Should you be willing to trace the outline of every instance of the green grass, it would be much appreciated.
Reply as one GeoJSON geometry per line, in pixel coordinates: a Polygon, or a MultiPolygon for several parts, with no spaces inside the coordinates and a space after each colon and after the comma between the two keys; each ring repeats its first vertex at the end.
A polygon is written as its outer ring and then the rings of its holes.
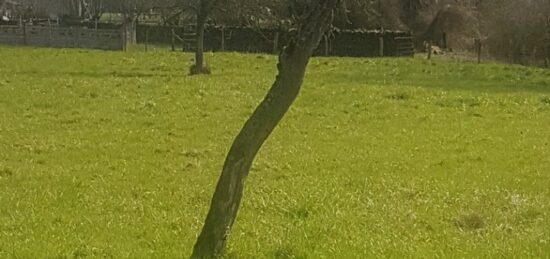
{"type": "MultiPolygon", "coordinates": [[[[440,258],[544,258],[550,254],[550,82],[550,70],[493,64],[478,65],[441,60],[391,59],[316,58],[311,61],[301,95],[260,153],[248,180],[244,201],[229,241],[227,256],[237,258],[440,258]]],[[[213,75],[192,77],[186,76],[192,55],[158,50],[150,52],[113,52],[0,47],[0,258],[56,258],[60,257],[173,258],[189,256],[205,215],[223,160],[232,140],[274,80],[276,59],[272,56],[227,53],[206,55],[213,75]]]]}

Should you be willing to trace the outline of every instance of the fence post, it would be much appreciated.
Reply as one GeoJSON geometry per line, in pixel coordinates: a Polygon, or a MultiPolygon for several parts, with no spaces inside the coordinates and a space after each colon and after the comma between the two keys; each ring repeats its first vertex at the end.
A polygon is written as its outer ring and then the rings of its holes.
{"type": "Polygon", "coordinates": [[[175,51],[175,32],[173,28],[171,30],[171,47],[172,51],[175,51]]]}
{"type": "Polygon", "coordinates": [[[23,40],[23,45],[27,45],[27,37],[26,24],[24,21],[22,24],[23,40]]]}
{"type": "Polygon", "coordinates": [[[325,35],[324,38],[325,56],[329,56],[330,54],[330,47],[329,36],[327,35],[325,35]]]}
{"type": "Polygon", "coordinates": [[[73,36],[76,32],[77,37],[76,35],[75,39],[74,44],[76,48],[79,48],[80,46],[80,30],[77,26],[76,31],[72,29],[74,28],[71,28],[72,32],[73,30],[73,36]]]}
{"type": "Polygon", "coordinates": [[[145,38],[145,49],[146,53],[148,51],[149,39],[149,28],[146,29],[145,38]]]}
{"type": "Polygon", "coordinates": [[[481,58],[482,44],[480,39],[475,39],[475,45],[477,56],[477,61],[479,65],[481,62],[481,58]]]}
{"type": "Polygon", "coordinates": [[[537,58],[538,51],[537,46],[534,46],[532,51],[531,54],[530,60],[531,60],[536,66],[538,61],[537,58]]]}
{"type": "Polygon", "coordinates": [[[48,27],[49,31],[48,46],[52,47],[52,42],[51,44],[52,38],[52,26],[51,21],[48,17],[48,27]]]}
{"type": "Polygon", "coordinates": [[[181,40],[182,46],[182,52],[185,52],[187,47],[186,42],[187,41],[183,40],[185,39],[178,36],[179,40],[181,40]]]}
{"type": "Polygon", "coordinates": [[[427,42],[427,59],[429,60],[431,59],[432,51],[432,42],[431,40],[427,42]]]}
{"type": "Polygon", "coordinates": [[[273,43],[273,54],[278,54],[279,50],[279,43],[280,33],[277,29],[277,31],[275,31],[273,43]]]}
{"type": "Polygon", "coordinates": [[[223,25],[221,28],[221,51],[224,52],[225,50],[225,28],[223,25]]]}
{"type": "Polygon", "coordinates": [[[127,51],[127,44],[126,40],[127,42],[126,27],[126,23],[124,22],[122,26],[122,33],[121,37],[122,41],[122,49],[123,51],[127,51]]]}
{"type": "Polygon", "coordinates": [[[96,18],[95,22],[94,41],[94,45],[95,47],[99,47],[99,34],[98,23],[98,19],[96,18]]]}
{"type": "Polygon", "coordinates": [[[545,66],[546,68],[550,68],[550,51],[547,50],[547,52],[544,62],[545,62],[545,66]]]}
{"type": "Polygon", "coordinates": [[[379,56],[382,57],[384,56],[384,38],[385,37],[381,36],[379,38],[379,56]]]}
{"type": "Polygon", "coordinates": [[[446,32],[443,32],[442,35],[442,47],[443,49],[447,49],[448,48],[447,41],[447,36],[446,32]]]}

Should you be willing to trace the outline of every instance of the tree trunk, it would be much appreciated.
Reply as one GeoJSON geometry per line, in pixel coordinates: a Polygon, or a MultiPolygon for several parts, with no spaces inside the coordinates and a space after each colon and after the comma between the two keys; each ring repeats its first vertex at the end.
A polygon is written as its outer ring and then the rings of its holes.
{"type": "Polygon", "coordinates": [[[123,28],[125,36],[126,45],[133,45],[137,44],[136,30],[137,16],[132,12],[130,13],[123,13],[123,28]]]}
{"type": "Polygon", "coordinates": [[[197,38],[196,42],[197,44],[195,54],[195,70],[193,74],[200,74],[204,72],[204,26],[205,26],[204,22],[198,22],[197,25],[196,34],[197,38]]]}
{"type": "Polygon", "coordinates": [[[333,11],[340,0],[319,0],[310,8],[311,12],[301,25],[297,35],[290,42],[279,57],[278,69],[279,73],[272,87],[265,98],[250,117],[234,141],[225,161],[222,172],[212,199],[209,211],[203,228],[194,247],[192,258],[210,258],[222,255],[228,235],[237,215],[243,193],[244,183],[254,159],[257,153],[265,141],[283,117],[298,95],[301,87],[308,62],[310,57],[319,44],[321,38],[327,30],[332,21],[333,11]]]}
{"type": "Polygon", "coordinates": [[[196,36],[197,37],[196,42],[195,59],[195,63],[192,67],[190,71],[192,75],[201,74],[207,74],[210,72],[204,65],[204,35],[205,25],[211,5],[214,0],[201,0],[199,6],[197,13],[196,36]]]}
{"type": "Polygon", "coordinates": [[[130,40],[129,38],[130,44],[135,45],[137,44],[137,28],[138,18],[137,14],[132,13],[131,16],[129,24],[129,34],[130,40]]]}
{"type": "Polygon", "coordinates": [[[82,2],[81,0],[77,0],[77,10],[78,18],[83,18],[83,9],[82,2]]]}

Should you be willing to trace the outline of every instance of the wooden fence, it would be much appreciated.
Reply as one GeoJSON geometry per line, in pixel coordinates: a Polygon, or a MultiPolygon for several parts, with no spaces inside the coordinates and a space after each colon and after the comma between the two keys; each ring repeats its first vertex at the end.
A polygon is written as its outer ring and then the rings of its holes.
{"type": "Polygon", "coordinates": [[[123,30],[111,29],[92,29],[76,27],[42,26],[31,26],[22,24],[17,26],[0,26],[0,44],[11,45],[23,45],[43,47],[66,48],[85,48],[109,50],[125,50],[125,39],[123,30]]]}
{"type": "MultiPolygon", "coordinates": [[[[388,31],[383,32],[377,31],[358,30],[354,31],[343,30],[334,32],[329,37],[325,37],[315,52],[315,56],[349,56],[358,57],[401,56],[414,56],[414,48],[412,35],[408,32],[388,31]]],[[[276,53],[284,47],[290,36],[289,31],[270,29],[257,29],[245,27],[208,27],[205,32],[204,47],[206,51],[226,51],[268,53],[276,53]]],[[[182,47],[186,51],[194,50],[193,39],[186,36],[194,36],[194,30],[190,30],[183,27],[157,26],[141,25],[137,27],[137,41],[141,43],[166,44],[171,44],[173,49],[182,47]]]]}

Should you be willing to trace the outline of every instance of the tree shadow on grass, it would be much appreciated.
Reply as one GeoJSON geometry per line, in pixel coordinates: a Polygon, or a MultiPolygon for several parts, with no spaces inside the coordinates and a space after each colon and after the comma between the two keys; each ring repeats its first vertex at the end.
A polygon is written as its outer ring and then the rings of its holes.
{"type": "Polygon", "coordinates": [[[321,59],[313,63],[309,77],[313,80],[322,80],[322,84],[347,85],[409,86],[431,88],[437,88],[448,91],[458,90],[463,91],[473,91],[485,93],[509,93],[523,92],[550,93],[550,70],[516,65],[494,64],[477,64],[469,62],[460,62],[445,60],[426,60],[418,58],[412,59],[403,58],[383,59],[359,59],[347,58],[342,60],[332,59],[321,59]]]}
{"type": "Polygon", "coordinates": [[[43,78],[60,78],[68,76],[73,77],[96,78],[94,79],[109,78],[182,78],[188,76],[184,73],[153,72],[145,71],[18,71],[16,75],[29,76],[39,76],[43,78]]]}
{"type": "Polygon", "coordinates": [[[274,258],[281,259],[300,258],[308,258],[306,254],[301,252],[293,247],[291,246],[283,246],[279,248],[278,248],[272,252],[272,257],[274,258]]]}
{"type": "Polygon", "coordinates": [[[129,78],[144,78],[165,77],[185,77],[184,73],[161,73],[157,72],[137,71],[88,71],[76,72],[72,71],[74,72],[62,73],[60,74],[64,74],[76,77],[88,77],[97,78],[106,77],[129,78]]]}

